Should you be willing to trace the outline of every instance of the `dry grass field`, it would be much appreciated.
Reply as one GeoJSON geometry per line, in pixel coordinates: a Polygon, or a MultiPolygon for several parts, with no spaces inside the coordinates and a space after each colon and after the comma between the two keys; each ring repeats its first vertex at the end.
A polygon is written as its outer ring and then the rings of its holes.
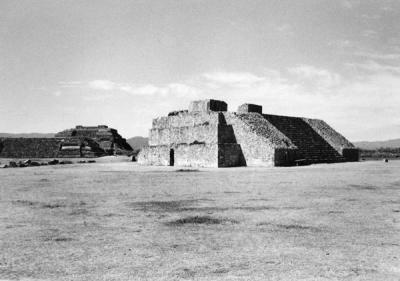
{"type": "Polygon", "coordinates": [[[286,168],[243,168],[184,170],[174,167],[141,167],[132,162],[61,165],[0,170],[0,279],[5,280],[400,280],[400,161],[334,164],[286,168]]]}

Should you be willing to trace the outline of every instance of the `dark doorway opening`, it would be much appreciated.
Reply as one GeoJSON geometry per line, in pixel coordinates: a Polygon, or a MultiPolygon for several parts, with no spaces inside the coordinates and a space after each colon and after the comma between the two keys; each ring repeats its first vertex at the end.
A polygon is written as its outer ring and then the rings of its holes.
{"type": "Polygon", "coordinates": [[[170,166],[174,166],[174,149],[170,149],[170,166]]]}

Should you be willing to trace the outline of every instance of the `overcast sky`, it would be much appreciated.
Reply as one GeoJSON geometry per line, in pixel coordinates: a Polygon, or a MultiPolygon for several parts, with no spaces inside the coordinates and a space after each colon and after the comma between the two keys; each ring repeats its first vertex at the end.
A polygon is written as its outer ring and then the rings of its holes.
{"type": "Polygon", "coordinates": [[[64,1],[50,0],[0,0],[0,132],[55,132],[78,125],[106,124],[119,130],[124,137],[147,136],[153,118],[164,115],[173,110],[187,108],[190,100],[212,98],[226,100],[230,111],[235,111],[238,105],[247,102],[263,105],[264,113],[311,117],[323,119],[352,141],[400,138],[400,1],[338,0],[279,0],[275,1],[255,0],[175,0],[144,1],[121,0],[64,1]]]}

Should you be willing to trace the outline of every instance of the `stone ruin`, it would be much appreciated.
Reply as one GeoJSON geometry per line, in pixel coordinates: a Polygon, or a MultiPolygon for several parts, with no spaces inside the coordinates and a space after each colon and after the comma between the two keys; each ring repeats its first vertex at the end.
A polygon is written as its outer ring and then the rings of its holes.
{"type": "Polygon", "coordinates": [[[97,157],[109,155],[123,155],[130,154],[132,150],[131,146],[118,134],[117,130],[108,127],[104,125],[90,127],[80,126],[57,133],[54,138],[0,138],[0,157],[7,158],[68,158],[91,157],[97,157]]]}
{"type": "Polygon", "coordinates": [[[149,146],[142,149],[138,156],[138,162],[143,165],[206,167],[263,166],[288,166],[319,163],[329,163],[351,161],[359,161],[359,150],[351,143],[322,120],[297,117],[292,117],[266,114],[262,114],[262,106],[253,104],[242,104],[236,112],[228,112],[226,102],[210,99],[191,102],[188,110],[176,111],[172,112],[167,116],[154,119],[149,134],[149,146]]]}

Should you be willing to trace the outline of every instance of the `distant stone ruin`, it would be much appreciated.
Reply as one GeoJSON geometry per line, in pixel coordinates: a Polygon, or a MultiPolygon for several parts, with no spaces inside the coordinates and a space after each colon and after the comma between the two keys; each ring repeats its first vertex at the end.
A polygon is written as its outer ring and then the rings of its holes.
{"type": "Polygon", "coordinates": [[[120,136],[116,130],[103,125],[90,127],[78,126],[72,129],[65,130],[56,134],[54,138],[0,138],[0,157],[5,158],[68,158],[91,157],[98,157],[108,155],[130,154],[132,149],[125,139],[120,136]]]}
{"type": "Polygon", "coordinates": [[[351,161],[359,161],[359,150],[351,143],[322,120],[263,114],[261,105],[244,104],[239,107],[237,112],[228,112],[226,102],[211,99],[191,102],[188,110],[170,112],[167,117],[161,117],[154,119],[149,135],[149,146],[143,149],[138,156],[138,163],[145,165],[212,167],[258,166],[288,166],[319,163],[329,163],[351,161]]]}

